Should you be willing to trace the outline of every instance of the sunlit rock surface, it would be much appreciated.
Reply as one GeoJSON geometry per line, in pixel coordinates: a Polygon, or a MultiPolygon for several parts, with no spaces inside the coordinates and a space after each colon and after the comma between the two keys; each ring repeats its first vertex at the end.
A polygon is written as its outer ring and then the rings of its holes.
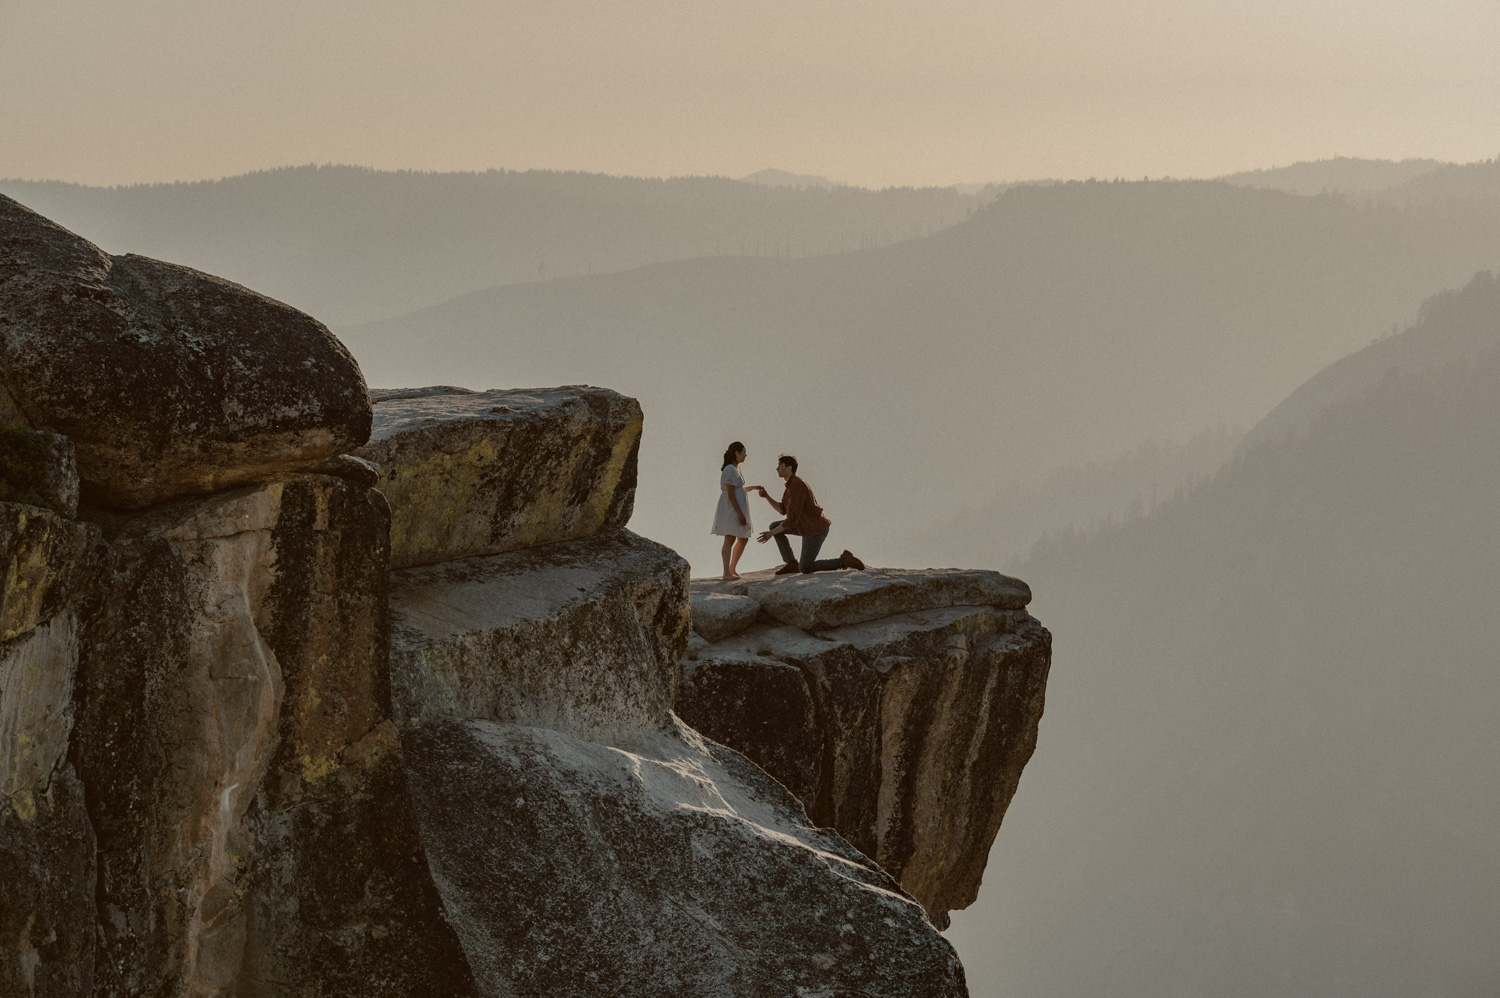
{"type": "Polygon", "coordinates": [[[594,740],[631,742],[660,726],[671,709],[679,659],[688,640],[688,564],[672,550],[623,529],[604,535],[395,572],[391,578],[392,666],[397,719],[404,728],[444,715],[546,726],[594,740]]]}
{"type": "Polygon", "coordinates": [[[707,641],[718,641],[743,631],[759,617],[761,611],[758,603],[747,596],[729,592],[699,592],[691,595],[693,629],[707,641]]]}
{"type": "Polygon", "coordinates": [[[337,478],[308,475],[107,519],[108,573],[83,631],[74,750],[98,847],[96,994],[458,994],[466,988],[464,968],[429,880],[407,799],[398,740],[389,716],[386,589],[387,509],[379,494],[337,478]]]}
{"type": "MultiPolygon", "coordinates": [[[[1050,634],[1023,609],[1030,592],[1021,581],[988,572],[876,570],[780,576],[757,572],[737,582],[694,581],[694,611],[717,592],[754,599],[763,609],[758,622],[715,643],[700,633],[685,657],[676,711],[694,729],[742,751],[797,794],[817,824],[831,826],[888,871],[940,921],[975,900],[991,844],[1035,745],[1050,661],[1050,634]],[[789,618],[807,622],[809,630],[781,622],[789,618]]],[[[719,627],[717,613],[707,629],[719,627]]]]}
{"type": "Polygon", "coordinates": [[[765,773],[741,757],[673,721],[628,751],[575,738],[552,729],[446,719],[415,733],[406,740],[413,791],[435,879],[482,993],[621,996],[695,995],[752,996],[810,995],[965,996],[963,971],[950,945],[932,929],[921,908],[887,875],[836,835],[810,826],[799,803],[765,773]]]}
{"type": "Polygon", "coordinates": [[[8,198],[0,195],[0,385],[30,426],[66,434],[74,443],[84,500],[106,507],[137,508],[185,494],[206,493],[274,475],[348,450],[367,440],[372,412],[363,379],[353,358],[322,324],[290,307],[223,280],[187,268],[133,255],[115,257],[8,198]]]}
{"type": "Polygon", "coordinates": [[[607,389],[572,386],[556,388],[476,392],[450,387],[375,391],[374,428],[369,444],[355,452],[380,468],[379,487],[393,506],[392,565],[399,568],[504,552],[556,541],[581,538],[626,525],[633,509],[642,418],[639,402],[607,389]]]}
{"type": "Polygon", "coordinates": [[[812,632],[870,621],[909,612],[955,606],[991,606],[1003,609],[1022,609],[1030,603],[1031,593],[1025,582],[990,571],[946,569],[875,569],[866,571],[768,576],[761,572],[730,588],[702,586],[704,592],[742,592],[755,600],[766,614],[782,623],[812,632]]]}

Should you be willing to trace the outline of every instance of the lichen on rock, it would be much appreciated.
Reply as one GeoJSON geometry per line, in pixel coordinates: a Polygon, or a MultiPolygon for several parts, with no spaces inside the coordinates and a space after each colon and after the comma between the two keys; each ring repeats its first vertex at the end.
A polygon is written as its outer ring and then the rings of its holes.
{"type": "Polygon", "coordinates": [[[60,611],[77,589],[87,568],[86,555],[98,536],[97,530],[85,524],[27,504],[0,502],[0,643],[15,638],[44,622],[60,611]]]}
{"type": "Polygon", "coordinates": [[[606,389],[583,386],[478,392],[446,387],[375,391],[374,428],[369,443],[354,452],[380,468],[379,486],[393,508],[392,565],[401,568],[500,553],[562,540],[578,539],[625,526],[633,510],[642,415],[637,401],[606,389]]]}

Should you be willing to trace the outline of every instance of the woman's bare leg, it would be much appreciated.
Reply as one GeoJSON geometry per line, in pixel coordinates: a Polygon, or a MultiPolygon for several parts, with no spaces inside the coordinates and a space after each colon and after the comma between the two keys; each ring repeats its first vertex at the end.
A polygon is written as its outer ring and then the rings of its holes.
{"type": "Polygon", "coordinates": [[[728,574],[736,578],[740,577],[737,570],[738,563],[748,542],[748,538],[735,538],[732,556],[727,566],[728,574]]]}
{"type": "Polygon", "coordinates": [[[721,553],[723,565],[723,579],[728,580],[736,578],[731,569],[731,549],[736,538],[731,535],[725,535],[721,553]]]}

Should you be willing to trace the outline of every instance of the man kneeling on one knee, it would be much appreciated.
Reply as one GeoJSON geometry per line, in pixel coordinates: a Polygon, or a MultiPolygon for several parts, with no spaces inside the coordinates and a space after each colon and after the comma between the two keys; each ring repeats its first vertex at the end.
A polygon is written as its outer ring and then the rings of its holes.
{"type": "Polygon", "coordinates": [[[763,486],[751,486],[748,491],[758,491],[784,519],[772,523],[769,529],[760,533],[756,539],[762,544],[774,537],[783,559],[783,564],[775,574],[788,574],[799,571],[804,574],[843,568],[864,570],[865,564],[849,551],[845,549],[839,558],[818,560],[817,556],[827,537],[831,524],[816,501],[813,492],[804,480],[797,476],[798,461],[794,456],[784,454],[779,457],[777,473],[786,483],[781,501],[773,500],[763,486]],[[800,560],[794,559],[788,534],[802,537],[800,560]]]}

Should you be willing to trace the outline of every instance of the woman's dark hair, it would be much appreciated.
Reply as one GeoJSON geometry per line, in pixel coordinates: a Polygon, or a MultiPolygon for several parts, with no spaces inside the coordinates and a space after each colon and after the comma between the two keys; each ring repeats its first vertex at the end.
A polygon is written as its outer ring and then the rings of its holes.
{"type": "Polygon", "coordinates": [[[735,463],[735,453],[745,449],[743,444],[737,440],[729,445],[725,452],[723,460],[721,464],[721,468],[735,463]]]}

